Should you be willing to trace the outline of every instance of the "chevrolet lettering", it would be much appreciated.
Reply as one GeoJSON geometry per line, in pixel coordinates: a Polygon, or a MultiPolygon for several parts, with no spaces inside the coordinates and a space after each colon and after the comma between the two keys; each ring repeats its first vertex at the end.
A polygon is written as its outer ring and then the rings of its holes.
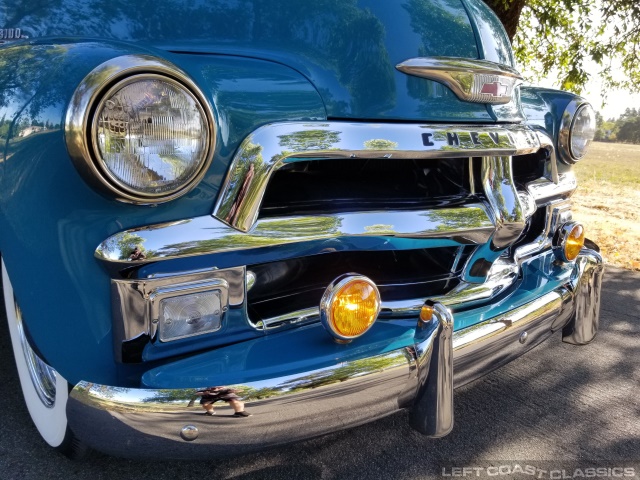
{"type": "Polygon", "coordinates": [[[64,0],[40,3],[18,0],[0,12],[0,142],[0,249],[4,305],[24,399],[43,442],[73,458],[90,448],[117,456],[157,459],[208,458],[261,450],[348,428],[404,410],[413,429],[436,440],[454,429],[455,389],[522,355],[552,335],[576,346],[590,343],[598,332],[603,259],[572,211],[571,197],[578,185],[572,167],[583,158],[594,135],[595,113],[585,100],[571,93],[524,85],[501,23],[481,0],[329,0],[321,2],[166,0],[160,10],[152,0],[64,0]]]}

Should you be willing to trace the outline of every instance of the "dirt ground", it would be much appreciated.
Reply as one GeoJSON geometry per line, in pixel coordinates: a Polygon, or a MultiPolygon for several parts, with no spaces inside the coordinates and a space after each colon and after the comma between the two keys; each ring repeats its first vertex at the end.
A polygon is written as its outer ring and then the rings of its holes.
{"type": "Polygon", "coordinates": [[[622,268],[640,271],[640,145],[632,145],[594,142],[587,156],[575,167],[579,182],[579,188],[573,197],[574,205],[574,218],[585,225],[586,234],[600,246],[602,253],[608,263],[622,268]]]}

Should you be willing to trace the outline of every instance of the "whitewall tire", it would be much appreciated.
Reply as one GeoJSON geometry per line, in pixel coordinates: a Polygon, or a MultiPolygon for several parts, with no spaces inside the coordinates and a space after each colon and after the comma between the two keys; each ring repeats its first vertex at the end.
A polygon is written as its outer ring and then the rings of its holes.
{"type": "Polygon", "coordinates": [[[69,384],[59,373],[42,361],[29,345],[23,330],[20,310],[15,300],[12,286],[3,260],[0,258],[4,300],[14,356],[24,399],[33,422],[44,440],[51,446],[68,456],[76,458],[82,455],[85,449],[74,437],[67,424],[66,407],[69,389],[69,384]]]}

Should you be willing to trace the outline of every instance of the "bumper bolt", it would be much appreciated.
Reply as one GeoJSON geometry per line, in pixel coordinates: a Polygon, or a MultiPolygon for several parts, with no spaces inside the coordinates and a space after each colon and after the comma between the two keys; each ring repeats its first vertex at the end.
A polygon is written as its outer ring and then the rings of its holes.
{"type": "Polygon", "coordinates": [[[199,435],[199,431],[197,427],[193,425],[185,425],[181,430],[180,434],[183,439],[187,441],[192,441],[196,439],[197,439],[198,435],[199,435]]]}
{"type": "Polygon", "coordinates": [[[525,344],[527,340],[528,334],[526,331],[524,333],[523,331],[519,338],[519,342],[522,344],[525,344]]]}

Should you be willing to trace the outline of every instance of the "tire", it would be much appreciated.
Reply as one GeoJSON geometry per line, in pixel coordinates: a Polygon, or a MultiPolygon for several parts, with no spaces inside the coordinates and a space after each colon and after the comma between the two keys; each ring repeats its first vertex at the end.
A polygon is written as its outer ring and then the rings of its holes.
{"type": "Polygon", "coordinates": [[[2,273],[3,296],[14,355],[21,387],[25,402],[32,420],[44,441],[56,450],[70,458],[77,459],[83,456],[87,450],[86,446],[79,441],[68,427],[66,411],[69,389],[69,384],[59,373],[42,361],[29,345],[23,330],[20,310],[15,300],[11,283],[3,260],[0,258],[2,273]]]}

